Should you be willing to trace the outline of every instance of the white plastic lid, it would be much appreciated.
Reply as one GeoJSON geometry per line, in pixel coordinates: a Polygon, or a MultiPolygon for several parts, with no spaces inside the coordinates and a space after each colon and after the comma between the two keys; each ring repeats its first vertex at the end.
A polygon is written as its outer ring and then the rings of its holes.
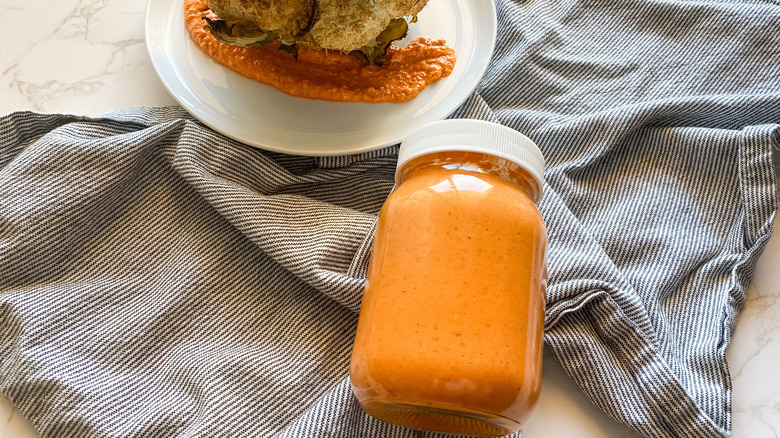
{"type": "Polygon", "coordinates": [[[416,158],[429,153],[451,151],[463,151],[484,153],[509,160],[526,170],[537,182],[539,191],[537,196],[540,200],[543,183],[543,175],[545,167],[544,158],[541,152],[534,142],[520,132],[497,123],[471,119],[448,119],[427,124],[414,131],[401,142],[396,173],[396,184],[398,184],[399,171],[403,165],[416,158]]]}

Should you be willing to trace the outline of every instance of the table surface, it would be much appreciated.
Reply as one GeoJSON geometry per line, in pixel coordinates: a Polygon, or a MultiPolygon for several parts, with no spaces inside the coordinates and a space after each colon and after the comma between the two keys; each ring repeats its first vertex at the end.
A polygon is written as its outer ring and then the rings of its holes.
{"type": "MultiPolygon", "coordinates": [[[[147,54],[144,39],[145,0],[120,1],[116,0],[62,0],[55,2],[47,0],[0,0],[0,12],[4,19],[4,43],[0,47],[0,114],[26,109],[48,112],[94,114],[134,106],[162,106],[175,104],[157,77],[147,54]]],[[[776,232],[761,258],[727,355],[733,381],[733,437],[777,437],[780,433],[780,376],[776,365],[780,360],[780,268],[780,239],[776,232]]],[[[544,365],[543,392],[537,409],[525,427],[525,437],[631,437],[639,435],[598,411],[569,379],[547,350],[544,365]]],[[[37,436],[33,429],[9,401],[0,396],[0,438],[27,438],[37,436]]]]}

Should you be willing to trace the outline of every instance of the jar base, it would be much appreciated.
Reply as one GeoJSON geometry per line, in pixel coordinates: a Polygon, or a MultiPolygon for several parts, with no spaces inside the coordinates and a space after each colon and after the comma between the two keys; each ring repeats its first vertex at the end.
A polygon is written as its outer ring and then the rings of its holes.
{"type": "Polygon", "coordinates": [[[388,423],[415,429],[455,434],[489,437],[497,437],[512,434],[520,429],[521,424],[515,421],[505,417],[481,411],[468,409],[460,406],[437,403],[425,404],[418,404],[380,400],[365,400],[360,403],[363,410],[373,417],[388,423]]]}

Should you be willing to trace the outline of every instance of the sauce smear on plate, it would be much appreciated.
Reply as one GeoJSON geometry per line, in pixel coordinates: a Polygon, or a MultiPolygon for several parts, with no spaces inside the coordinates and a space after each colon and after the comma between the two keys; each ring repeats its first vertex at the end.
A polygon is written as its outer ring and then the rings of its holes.
{"type": "Polygon", "coordinates": [[[191,38],[206,53],[217,62],[244,76],[269,85],[292,96],[333,101],[380,103],[385,102],[399,103],[414,99],[425,87],[452,73],[456,59],[455,52],[441,39],[417,38],[403,48],[390,45],[388,49],[389,63],[384,66],[372,66],[364,63],[353,56],[339,51],[316,50],[299,46],[297,61],[292,55],[278,50],[279,43],[273,43],[263,47],[245,47],[228,45],[216,40],[210,32],[203,18],[217,19],[205,0],[184,0],[185,23],[191,38]]]}

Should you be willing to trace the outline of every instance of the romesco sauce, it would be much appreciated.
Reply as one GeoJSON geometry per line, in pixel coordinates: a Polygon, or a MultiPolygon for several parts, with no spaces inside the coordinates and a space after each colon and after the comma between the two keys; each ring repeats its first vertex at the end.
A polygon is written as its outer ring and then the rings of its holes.
{"type": "Polygon", "coordinates": [[[500,436],[516,432],[536,402],[540,391],[546,273],[546,229],[535,203],[541,197],[543,158],[534,144],[521,134],[499,125],[471,120],[451,120],[428,125],[415,132],[402,144],[396,178],[398,186],[385,203],[379,216],[350,368],[352,389],[365,412],[383,421],[417,429],[485,436],[500,436]]]}

